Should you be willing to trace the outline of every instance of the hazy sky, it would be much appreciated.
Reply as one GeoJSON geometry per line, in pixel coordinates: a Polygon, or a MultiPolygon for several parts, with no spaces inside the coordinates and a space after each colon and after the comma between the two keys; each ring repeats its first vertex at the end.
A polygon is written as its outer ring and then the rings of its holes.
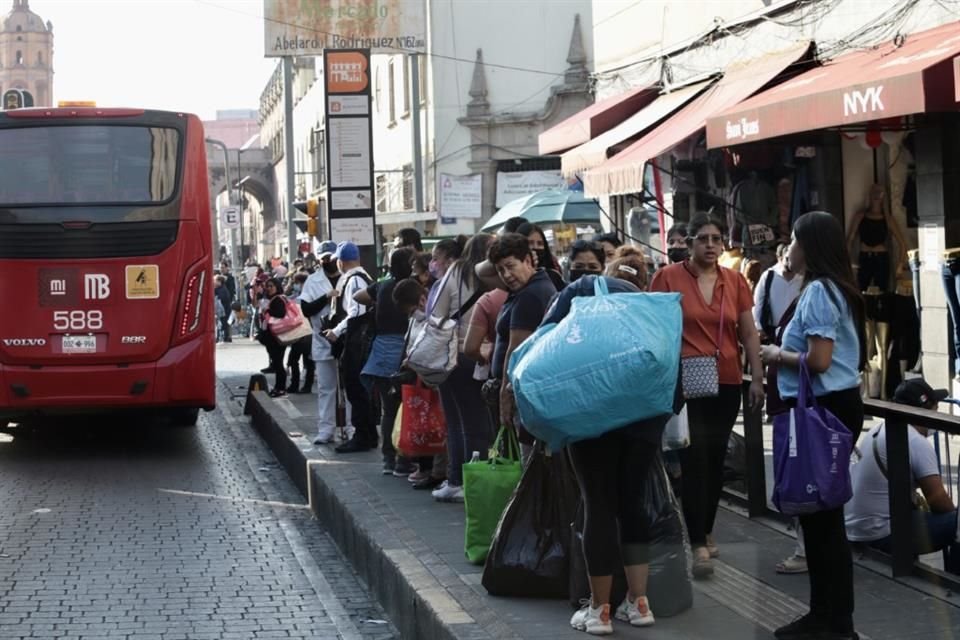
{"type": "MultiPolygon", "coordinates": [[[[260,95],[275,65],[275,59],[263,58],[262,0],[29,0],[30,9],[54,25],[54,100],[94,100],[101,106],[132,106],[193,112],[205,119],[212,119],[217,109],[243,108],[258,109],[260,95]]],[[[13,6],[12,0],[0,0],[0,17],[13,6]]]]}

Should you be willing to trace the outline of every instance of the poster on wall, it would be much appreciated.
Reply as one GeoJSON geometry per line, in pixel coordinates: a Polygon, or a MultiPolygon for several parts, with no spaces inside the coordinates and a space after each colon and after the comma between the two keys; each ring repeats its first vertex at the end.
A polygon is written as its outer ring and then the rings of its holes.
{"type": "Polygon", "coordinates": [[[391,54],[416,52],[425,54],[426,27],[425,2],[405,0],[315,0],[307,2],[300,0],[264,0],[264,57],[321,55],[324,50],[367,49],[375,53],[391,54]]]}
{"type": "Polygon", "coordinates": [[[339,105],[336,109],[328,108],[325,115],[326,131],[327,176],[329,237],[335,241],[353,241],[359,246],[375,246],[375,209],[372,197],[373,171],[372,127],[370,115],[370,52],[366,50],[325,51],[324,58],[324,79],[327,105],[339,105]]]}
{"type": "Polygon", "coordinates": [[[479,218],[482,214],[482,174],[473,174],[465,176],[458,176],[441,173],[439,181],[439,191],[440,215],[447,218],[479,218]]]}
{"type": "Polygon", "coordinates": [[[567,184],[560,171],[532,171],[510,172],[497,172],[497,181],[496,207],[500,208],[512,201],[538,192],[550,189],[565,189],[567,184]]]}

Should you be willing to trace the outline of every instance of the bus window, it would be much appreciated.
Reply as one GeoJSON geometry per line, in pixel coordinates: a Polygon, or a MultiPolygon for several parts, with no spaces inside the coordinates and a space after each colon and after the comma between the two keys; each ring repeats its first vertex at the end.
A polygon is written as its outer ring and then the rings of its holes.
{"type": "Polygon", "coordinates": [[[15,206],[52,204],[159,203],[170,199],[175,192],[179,138],[179,132],[170,128],[126,126],[77,125],[73,126],[38,126],[0,130],[0,205],[15,206]]]}

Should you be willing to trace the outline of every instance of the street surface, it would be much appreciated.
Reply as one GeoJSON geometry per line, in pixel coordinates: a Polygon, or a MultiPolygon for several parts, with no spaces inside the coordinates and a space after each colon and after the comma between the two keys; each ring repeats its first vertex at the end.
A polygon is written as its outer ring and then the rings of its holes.
{"type": "Polygon", "coordinates": [[[356,638],[384,640],[398,636],[319,524],[313,519],[296,489],[242,416],[240,405],[220,384],[217,411],[202,415],[196,428],[177,428],[143,419],[67,419],[20,425],[0,437],[0,640],[53,638],[76,639],[126,638],[132,640],[212,640],[276,638],[356,638]]]}

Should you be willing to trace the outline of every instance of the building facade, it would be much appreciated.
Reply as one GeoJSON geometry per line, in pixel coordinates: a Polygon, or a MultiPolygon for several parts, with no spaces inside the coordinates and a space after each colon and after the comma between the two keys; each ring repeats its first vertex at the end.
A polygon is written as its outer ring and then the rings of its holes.
{"type": "Polygon", "coordinates": [[[32,95],[36,106],[52,106],[53,84],[53,25],[30,10],[29,0],[14,0],[12,8],[3,19],[0,31],[0,94],[9,89],[21,89],[29,91],[32,95]]]}
{"type": "MultiPolygon", "coordinates": [[[[376,211],[380,236],[387,241],[398,228],[414,225],[430,236],[474,232],[496,210],[497,174],[504,171],[560,170],[556,158],[541,158],[537,150],[538,134],[592,102],[588,79],[590,69],[592,10],[590,0],[507,2],[466,3],[455,0],[436,0],[429,3],[426,54],[374,54],[371,64],[376,211]],[[439,175],[457,176],[482,175],[482,199],[475,218],[450,219],[441,209],[439,175]],[[417,198],[412,120],[419,111],[422,191],[417,198]],[[419,81],[414,89],[412,63],[417,65],[419,81]]],[[[299,57],[295,63],[294,98],[294,136],[297,196],[323,196],[325,151],[322,61],[299,57]]],[[[279,67],[262,94],[260,117],[263,145],[272,151],[281,201],[284,182],[282,81],[279,67]]],[[[277,249],[286,238],[279,234],[277,249]]]]}

